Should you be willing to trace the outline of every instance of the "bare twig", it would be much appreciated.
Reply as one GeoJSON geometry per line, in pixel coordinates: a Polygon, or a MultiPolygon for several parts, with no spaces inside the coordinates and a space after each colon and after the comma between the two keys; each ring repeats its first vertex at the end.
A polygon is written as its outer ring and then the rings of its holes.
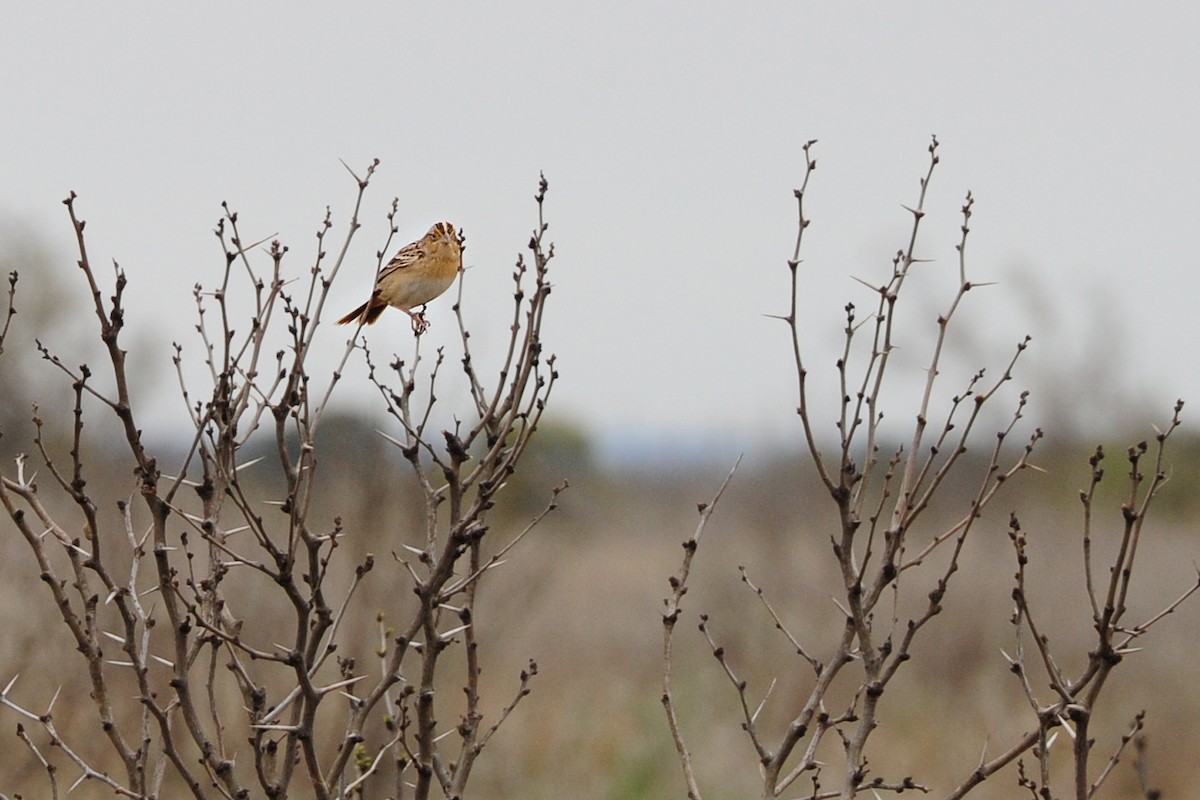
{"type": "Polygon", "coordinates": [[[681,600],[686,593],[692,562],[697,552],[700,540],[715,509],[742,461],[740,456],[710,502],[699,504],[698,508],[700,517],[695,530],[683,543],[684,555],[680,568],[669,580],[672,592],[664,601],[663,624],[663,688],[662,701],[687,785],[689,800],[701,800],[701,793],[695,778],[691,758],[678,721],[672,681],[672,647],[674,627],[682,613],[681,600]]]}

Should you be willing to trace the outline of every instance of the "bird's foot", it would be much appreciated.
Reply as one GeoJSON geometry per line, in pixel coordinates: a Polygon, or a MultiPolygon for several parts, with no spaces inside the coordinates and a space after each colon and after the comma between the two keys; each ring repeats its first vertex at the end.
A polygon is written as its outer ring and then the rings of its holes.
{"type": "Polygon", "coordinates": [[[430,325],[429,321],[425,318],[424,311],[424,305],[421,310],[415,313],[409,311],[408,313],[411,319],[413,333],[418,336],[422,334],[428,329],[430,325]]]}

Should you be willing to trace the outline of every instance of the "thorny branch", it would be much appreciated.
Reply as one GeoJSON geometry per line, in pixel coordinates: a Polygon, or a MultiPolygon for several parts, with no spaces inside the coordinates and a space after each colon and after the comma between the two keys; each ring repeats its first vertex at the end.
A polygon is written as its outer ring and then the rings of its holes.
{"type": "Polygon", "coordinates": [[[661,701],[664,706],[672,736],[681,764],[687,786],[689,800],[701,800],[700,790],[696,781],[692,761],[679,724],[672,680],[672,647],[674,628],[682,613],[681,602],[688,589],[687,583],[691,573],[692,562],[698,549],[700,540],[716,507],[729,485],[741,462],[739,458],[710,502],[698,504],[699,519],[696,529],[683,544],[684,554],[680,569],[668,580],[672,591],[670,596],[664,599],[663,626],[663,690],[661,701]]]}

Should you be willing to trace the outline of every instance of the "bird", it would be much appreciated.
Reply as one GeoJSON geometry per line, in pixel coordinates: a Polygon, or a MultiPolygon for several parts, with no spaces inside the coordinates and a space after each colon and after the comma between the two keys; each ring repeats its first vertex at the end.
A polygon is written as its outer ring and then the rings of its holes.
{"type": "Polygon", "coordinates": [[[421,334],[429,325],[423,316],[423,306],[450,288],[462,265],[463,237],[451,223],[443,221],[434,224],[422,238],[401,248],[378,274],[375,288],[370,299],[337,321],[338,325],[353,323],[373,324],[389,305],[405,312],[411,318],[414,332],[421,334]],[[414,313],[411,309],[421,306],[422,311],[414,313]]]}

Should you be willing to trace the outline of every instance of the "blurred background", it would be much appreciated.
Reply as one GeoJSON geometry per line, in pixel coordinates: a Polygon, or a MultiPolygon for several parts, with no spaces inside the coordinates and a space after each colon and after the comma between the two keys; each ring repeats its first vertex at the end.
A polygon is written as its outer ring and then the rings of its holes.
{"type": "MultiPolygon", "coordinates": [[[[1,101],[7,117],[0,140],[0,268],[20,271],[19,312],[0,364],[0,455],[30,450],[29,404],[62,412],[70,387],[33,349],[35,336],[73,365],[99,354],[62,198],[77,191],[94,264],[119,263],[127,275],[128,342],[148,441],[170,453],[183,418],[170,345],[181,343],[188,376],[203,375],[191,292],[219,281],[225,260],[212,231],[228,201],[247,241],[276,237],[289,247],[285,273],[307,277],[327,206],[340,245],[357,191],[339,158],[359,172],[379,157],[346,266],[332,289],[338,316],[366,298],[393,197],[399,200],[397,247],[447,218],[467,232],[465,304],[479,363],[495,363],[507,338],[511,268],[536,220],[532,195],[544,170],[556,284],[544,336],[561,372],[535,465],[515,489],[509,520],[527,517],[562,477],[573,485],[529,552],[494,587],[517,611],[496,610],[497,692],[531,656],[544,667],[540,685],[480,763],[492,797],[656,797],[682,794],[658,698],[659,604],[699,500],[708,498],[739,453],[747,456],[705,547],[688,611],[710,611],[733,653],[782,647],[736,578],[741,563],[792,600],[796,628],[817,637],[837,621],[819,493],[802,458],[789,337],[772,315],[785,312],[805,140],[820,163],[809,187],[799,309],[818,424],[833,433],[845,302],[871,308],[870,282],[884,281],[906,240],[932,133],[942,142],[910,287],[891,394],[896,434],[914,414],[936,323],[958,284],[959,209],[968,190],[976,198],[966,259],[968,278],[987,285],[967,296],[945,364],[943,402],[980,367],[998,376],[1021,337],[1033,336],[1010,393],[1032,391],[1023,434],[1045,428],[1044,475],[1022,477],[965,565],[957,606],[929,630],[929,670],[912,673],[922,701],[893,711],[912,734],[879,771],[919,775],[954,763],[939,788],[970,770],[984,744],[1023,728],[999,648],[1012,643],[1007,618],[1012,566],[1002,512],[1023,510],[1066,631],[1088,626],[1080,582],[1077,498],[1092,445],[1106,443],[1115,482],[1121,449],[1167,419],[1175,398],[1200,398],[1194,308],[1200,289],[1192,227],[1200,208],[1199,111],[1183,88],[1200,67],[1193,41],[1200,10],[1161,1],[1108,9],[1085,3],[847,7],[813,3],[709,4],[613,2],[589,7],[519,0],[503,4],[209,4],[189,8],[26,4],[10,9],[0,35],[1,101]]],[[[1151,705],[1152,760],[1177,796],[1196,781],[1190,723],[1197,709],[1194,610],[1163,623],[1146,664],[1117,675],[1110,742],[1139,707],[1151,705]]],[[[718,796],[745,796],[754,779],[732,696],[691,625],[680,626],[680,648],[694,648],[686,694],[701,767],[718,796]]],[[[1161,530],[1146,548],[1147,614],[1192,582],[1197,452],[1189,423],[1172,459],[1161,530]]],[[[14,644],[0,674],[36,674],[42,648],[21,647],[55,629],[16,599],[42,591],[23,543],[5,535],[0,604],[14,644]]],[[[327,463],[359,464],[381,422],[380,406],[355,359],[333,400],[351,441],[370,442],[327,463]]],[[[407,352],[411,339],[404,315],[388,314],[368,335],[374,352],[407,352]]],[[[455,345],[449,298],[431,304],[429,345],[455,345]]],[[[117,458],[100,417],[89,433],[97,466],[117,458]]],[[[333,369],[346,335],[330,328],[315,361],[333,369]]],[[[770,683],[779,662],[742,664],[751,682],[770,683]]],[[[447,417],[456,410],[452,380],[442,395],[447,417]]],[[[948,497],[945,520],[962,511],[962,498],[948,497]]],[[[1109,522],[1119,525],[1114,484],[1109,522]]]]}

